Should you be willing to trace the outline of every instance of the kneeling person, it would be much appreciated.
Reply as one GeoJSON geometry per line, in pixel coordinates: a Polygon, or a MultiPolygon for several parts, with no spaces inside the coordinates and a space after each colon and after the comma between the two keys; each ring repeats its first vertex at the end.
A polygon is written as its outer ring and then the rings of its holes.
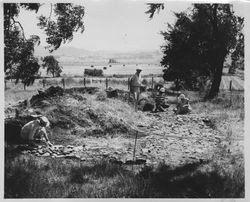
{"type": "Polygon", "coordinates": [[[164,110],[170,106],[166,103],[167,101],[167,99],[165,95],[165,87],[164,89],[163,87],[159,89],[159,92],[157,96],[156,94],[155,103],[155,107],[154,112],[160,111],[161,112],[166,111],[164,110]]]}
{"type": "Polygon", "coordinates": [[[189,99],[187,97],[186,98],[184,94],[180,94],[177,101],[177,105],[175,109],[174,110],[175,113],[178,114],[186,114],[190,112],[192,111],[190,110],[192,110],[190,105],[189,103],[189,99]]]}
{"type": "Polygon", "coordinates": [[[48,119],[46,117],[42,116],[41,117],[37,117],[37,119],[29,122],[22,127],[21,132],[21,138],[29,144],[33,145],[36,143],[40,143],[45,141],[50,147],[52,145],[49,140],[47,135],[46,128],[48,128],[50,124],[48,119]]]}

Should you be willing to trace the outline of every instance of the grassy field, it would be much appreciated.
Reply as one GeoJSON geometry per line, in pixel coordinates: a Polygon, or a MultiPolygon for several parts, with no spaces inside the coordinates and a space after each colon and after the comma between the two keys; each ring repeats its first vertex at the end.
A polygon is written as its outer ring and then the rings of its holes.
{"type": "MultiPolygon", "coordinates": [[[[211,127],[221,132],[232,144],[225,144],[223,141],[214,152],[211,159],[205,162],[188,164],[172,169],[165,163],[160,164],[156,167],[147,166],[140,172],[133,172],[122,165],[118,165],[107,161],[103,161],[83,162],[78,160],[62,159],[56,159],[48,157],[38,157],[11,152],[5,149],[5,181],[4,194],[5,198],[239,198],[245,197],[244,149],[234,152],[228,152],[233,149],[233,139],[236,138],[244,140],[244,94],[241,92],[232,95],[231,100],[228,92],[221,92],[219,96],[213,100],[204,102],[198,97],[198,93],[186,91],[185,93],[190,98],[193,112],[199,114],[208,114],[212,116],[211,127]]],[[[106,114],[97,122],[107,129],[109,134],[124,135],[121,132],[117,133],[116,127],[131,125],[141,122],[147,124],[147,118],[145,114],[141,113],[135,113],[130,105],[120,100],[106,98],[102,89],[101,92],[94,95],[84,97],[86,105],[90,107],[93,117],[97,114],[106,114]],[[109,123],[104,121],[109,119],[109,123]]],[[[27,99],[37,92],[37,86],[39,83],[23,91],[21,86],[16,86],[5,91],[5,104],[12,104],[21,99],[27,99]]],[[[63,144],[82,144],[80,135],[75,135],[58,130],[52,139],[52,142],[63,144]]],[[[74,104],[67,107],[73,118],[78,116],[82,117],[90,111],[85,111],[85,106],[80,107],[83,111],[80,110],[74,111],[74,104]]],[[[104,89],[104,83],[99,84],[104,89]]],[[[118,88],[120,84],[113,84],[118,88]]],[[[125,89],[126,85],[121,84],[125,89]]]]}
{"type": "MultiPolygon", "coordinates": [[[[16,86],[14,82],[15,81],[9,81],[6,83],[5,98],[5,106],[11,105],[21,100],[29,99],[32,96],[37,93],[37,90],[42,90],[48,88],[53,85],[54,86],[58,86],[63,87],[62,78],[47,78],[45,84],[45,88],[43,88],[43,81],[44,80],[40,79],[35,80],[34,84],[30,86],[26,87],[26,90],[24,90],[23,85],[19,82],[16,86]]],[[[128,77],[124,77],[126,78],[108,78],[108,87],[110,87],[123,90],[127,90],[128,88],[128,77]]],[[[97,87],[103,90],[106,89],[106,79],[104,76],[103,78],[93,77],[94,78],[87,77],[85,81],[86,86],[89,87],[87,86],[97,87]]],[[[84,85],[84,79],[82,78],[66,77],[65,80],[65,88],[78,87],[83,87],[84,85]]],[[[152,77],[144,77],[143,79],[146,84],[150,87],[152,84],[152,77]]],[[[156,76],[154,76],[154,83],[157,82],[163,82],[163,78],[156,76]]]]}

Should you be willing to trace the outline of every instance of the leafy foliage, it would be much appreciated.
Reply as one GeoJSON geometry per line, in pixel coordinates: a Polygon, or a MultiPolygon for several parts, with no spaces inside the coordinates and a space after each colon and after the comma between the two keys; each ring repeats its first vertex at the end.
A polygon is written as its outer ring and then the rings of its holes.
{"type": "Polygon", "coordinates": [[[36,76],[38,72],[39,68],[38,60],[33,56],[34,50],[34,46],[40,43],[40,39],[37,35],[33,35],[28,39],[26,39],[22,25],[15,19],[18,15],[20,11],[20,6],[28,10],[34,10],[37,12],[41,4],[25,4],[5,3],[4,6],[4,69],[7,77],[15,78],[17,84],[21,80],[25,86],[33,83],[36,76]]]}
{"type": "Polygon", "coordinates": [[[53,77],[57,76],[55,77],[59,77],[61,72],[62,72],[62,68],[63,67],[59,66],[59,62],[54,58],[55,57],[51,55],[49,56],[44,57],[42,61],[43,61],[43,62],[42,66],[45,67],[47,67],[47,74],[51,73],[53,76],[53,77]]]}
{"type": "Polygon", "coordinates": [[[144,13],[149,14],[149,18],[152,19],[155,13],[155,12],[159,13],[161,9],[164,9],[164,4],[162,3],[147,3],[148,7],[148,10],[144,13]]]}
{"type": "MultiPolygon", "coordinates": [[[[244,37],[241,32],[243,25],[244,19],[237,16],[233,13],[232,5],[228,4],[193,4],[193,8],[188,9],[185,12],[175,13],[176,21],[174,25],[168,24],[167,31],[161,32],[166,42],[162,47],[162,50],[164,55],[161,61],[161,65],[165,66],[164,75],[164,79],[169,80],[173,80],[177,83],[183,81],[186,87],[194,90],[199,77],[208,77],[213,81],[207,98],[212,98],[218,94],[223,68],[223,64],[227,55],[235,50],[236,59],[240,54],[243,55],[241,51],[236,51],[238,49],[243,51],[244,43],[244,37]],[[241,43],[237,43],[238,39],[242,39],[241,43]]],[[[151,13],[150,17],[152,17],[156,9],[156,6],[150,4],[150,9],[145,13],[151,13]]]]}
{"type": "MultiPolygon", "coordinates": [[[[28,38],[26,38],[22,24],[17,20],[21,9],[37,12],[42,5],[38,3],[4,3],[4,69],[6,78],[15,78],[17,83],[21,80],[25,86],[33,83],[35,78],[38,74],[39,68],[38,59],[34,57],[34,46],[40,44],[40,38],[36,35],[32,35],[28,38]]],[[[63,3],[51,5],[50,17],[40,16],[38,26],[43,29],[44,29],[47,36],[46,40],[49,45],[51,51],[58,49],[62,42],[65,43],[73,39],[73,33],[79,30],[84,31],[84,26],[82,20],[84,13],[84,7],[80,6],[75,6],[69,3],[65,4],[63,3]],[[54,13],[53,20],[51,20],[52,14],[52,10],[54,13]]],[[[58,68],[56,72],[60,74],[60,70],[58,68]]]]}
{"type": "MultiPolygon", "coordinates": [[[[80,6],[74,6],[70,3],[58,3],[53,6],[54,11],[56,18],[57,16],[56,20],[52,20],[51,18],[51,14],[48,18],[42,15],[39,17],[39,21],[38,26],[42,29],[44,29],[47,36],[48,36],[46,40],[49,45],[48,47],[50,51],[51,52],[59,48],[62,42],[65,43],[72,40],[73,38],[73,32],[77,32],[79,29],[81,32],[81,34],[84,30],[84,25],[82,19],[84,15],[84,7],[80,6]]],[[[52,3],[51,5],[51,11],[52,13],[52,3]]]]}

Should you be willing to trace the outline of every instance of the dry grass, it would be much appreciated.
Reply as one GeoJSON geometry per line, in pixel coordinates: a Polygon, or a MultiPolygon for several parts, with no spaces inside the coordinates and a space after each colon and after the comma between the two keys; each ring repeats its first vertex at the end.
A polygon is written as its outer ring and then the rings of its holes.
{"type": "Polygon", "coordinates": [[[86,198],[105,198],[120,197],[118,198],[127,197],[143,197],[147,189],[146,185],[140,177],[136,176],[125,170],[120,166],[106,162],[98,162],[90,164],[82,163],[78,161],[60,159],[42,158],[38,158],[30,156],[21,156],[15,157],[14,160],[10,158],[6,158],[5,167],[6,172],[5,173],[5,198],[86,198]]]}
{"type": "MultiPolygon", "coordinates": [[[[22,100],[29,99],[32,95],[36,94],[38,89],[43,89],[43,79],[36,79],[33,85],[26,87],[26,90],[23,89],[23,85],[19,82],[16,86],[14,82],[15,81],[8,81],[7,84],[7,88],[5,91],[5,106],[8,106],[16,103],[17,101],[22,100]]],[[[105,90],[106,88],[106,78],[104,77],[87,77],[86,76],[85,81],[86,86],[97,87],[101,89],[101,90],[105,90]]],[[[128,89],[128,78],[108,78],[108,87],[111,87],[115,89],[126,90],[128,89]]],[[[83,87],[84,85],[84,78],[78,77],[73,77],[67,76],[69,77],[64,77],[65,83],[65,88],[78,87],[83,87]]],[[[45,89],[48,88],[53,85],[63,87],[62,78],[47,78],[45,82],[45,89]]],[[[151,87],[152,83],[152,77],[144,77],[143,80],[147,82],[148,87],[151,87]]],[[[164,80],[160,77],[154,77],[154,83],[158,82],[162,82],[164,80]]]]}
{"type": "Polygon", "coordinates": [[[189,164],[179,167],[173,169],[164,164],[159,165],[156,169],[149,167],[145,167],[140,173],[136,174],[130,171],[124,169],[124,167],[104,161],[101,162],[85,163],[77,161],[61,159],[41,158],[20,155],[14,157],[6,157],[5,164],[5,198],[125,198],[220,198],[244,198],[244,192],[244,167],[241,165],[237,167],[231,168],[232,162],[214,162],[200,164],[200,163],[189,164]]]}

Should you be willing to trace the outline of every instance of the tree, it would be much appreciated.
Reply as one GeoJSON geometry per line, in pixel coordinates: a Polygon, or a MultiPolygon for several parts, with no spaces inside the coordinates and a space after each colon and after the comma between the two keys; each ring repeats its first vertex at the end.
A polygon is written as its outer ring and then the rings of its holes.
{"type": "Polygon", "coordinates": [[[47,74],[51,73],[53,75],[53,79],[56,75],[56,77],[59,77],[61,72],[62,72],[62,68],[63,67],[59,66],[59,62],[53,57],[55,56],[49,55],[51,56],[47,56],[42,59],[43,63],[42,65],[43,67],[47,67],[47,74]]]}
{"type": "Polygon", "coordinates": [[[188,86],[193,87],[196,81],[199,76],[206,76],[211,78],[212,84],[208,94],[206,98],[213,98],[218,94],[223,70],[223,66],[226,56],[236,48],[238,36],[242,34],[241,32],[244,19],[237,16],[233,13],[232,5],[228,4],[193,4],[193,8],[186,11],[185,12],[175,13],[177,20],[173,26],[168,23],[168,30],[161,33],[167,43],[162,48],[164,54],[161,63],[167,70],[164,72],[174,72],[175,79],[182,80],[186,82],[188,86]]]}
{"type": "MultiPolygon", "coordinates": [[[[4,3],[4,70],[7,78],[15,78],[17,83],[20,79],[27,84],[24,85],[29,85],[33,83],[33,80],[38,72],[39,68],[38,59],[34,57],[34,46],[40,44],[40,40],[39,36],[33,35],[27,39],[25,35],[25,31],[18,19],[19,14],[21,9],[25,9],[30,11],[34,11],[37,13],[42,4],[36,3],[4,3]]],[[[48,44],[47,48],[51,52],[59,48],[62,43],[70,42],[73,38],[73,33],[79,31],[84,32],[83,18],[84,14],[84,7],[74,5],[70,3],[65,4],[63,3],[58,3],[56,4],[50,4],[50,15],[47,17],[42,15],[38,17],[39,22],[37,26],[44,30],[47,36],[46,41],[48,44]]]]}

